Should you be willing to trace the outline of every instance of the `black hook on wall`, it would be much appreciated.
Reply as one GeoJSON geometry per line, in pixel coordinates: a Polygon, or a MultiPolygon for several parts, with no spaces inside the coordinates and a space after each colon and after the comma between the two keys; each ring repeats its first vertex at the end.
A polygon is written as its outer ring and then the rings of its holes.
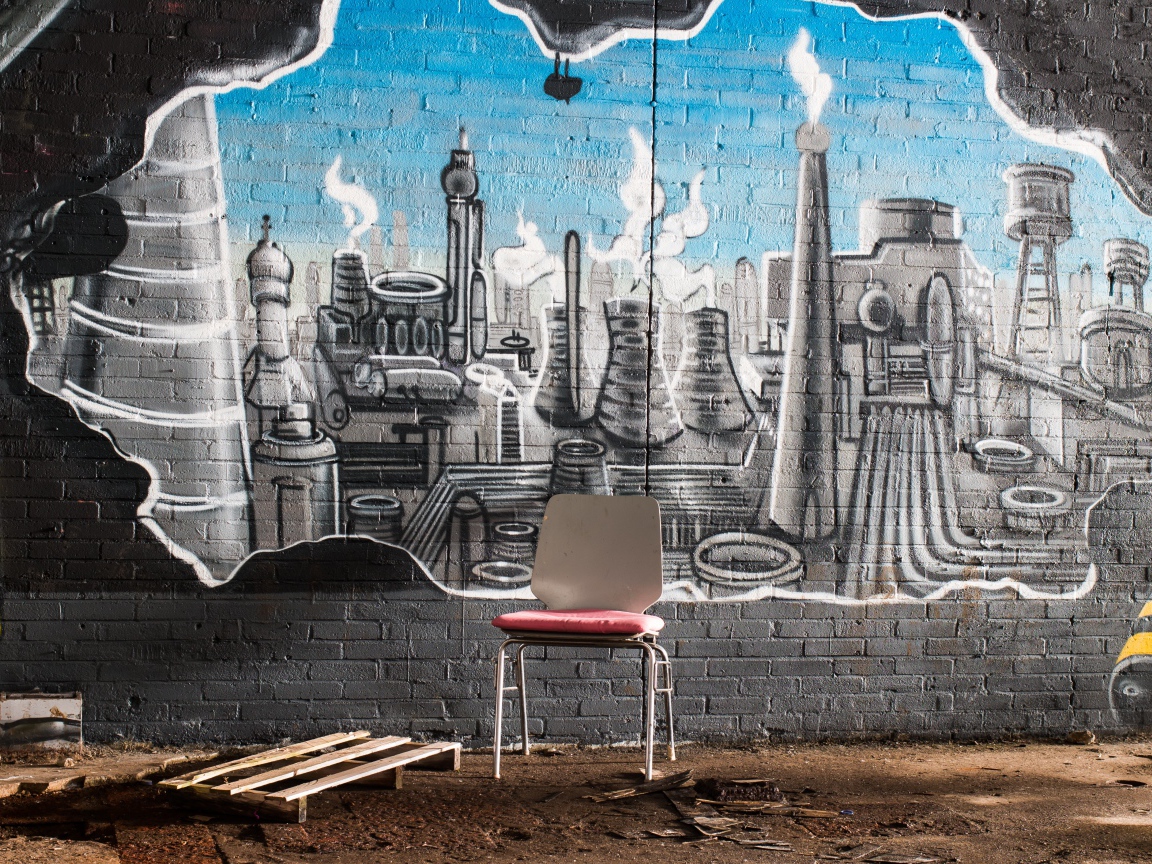
{"type": "Polygon", "coordinates": [[[561,61],[559,52],[555,54],[554,70],[546,79],[543,86],[544,92],[556,100],[563,100],[566,104],[570,104],[570,100],[580,92],[582,87],[582,78],[574,77],[569,74],[569,59],[564,60],[564,72],[560,73],[560,65],[561,61]]]}

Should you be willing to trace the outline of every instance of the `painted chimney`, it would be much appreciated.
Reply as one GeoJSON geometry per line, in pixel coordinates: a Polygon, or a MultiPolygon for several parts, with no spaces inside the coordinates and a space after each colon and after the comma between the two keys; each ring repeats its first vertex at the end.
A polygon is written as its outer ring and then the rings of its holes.
{"type": "Polygon", "coordinates": [[[787,344],[778,418],[776,447],[771,481],[768,517],[790,535],[805,540],[827,539],[836,533],[838,526],[835,483],[836,455],[835,379],[837,358],[835,347],[836,331],[826,155],[831,140],[827,127],[810,121],[798,128],[795,139],[800,156],[787,344]]]}

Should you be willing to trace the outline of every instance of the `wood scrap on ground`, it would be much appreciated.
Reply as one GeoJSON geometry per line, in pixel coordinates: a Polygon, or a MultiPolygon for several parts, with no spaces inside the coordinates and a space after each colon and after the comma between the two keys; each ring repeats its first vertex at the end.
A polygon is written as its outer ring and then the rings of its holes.
{"type": "Polygon", "coordinates": [[[587,799],[600,803],[645,795],[686,786],[692,782],[692,769],[635,786],[599,794],[583,796],[587,799]]]}
{"type": "Polygon", "coordinates": [[[834,811],[805,807],[792,806],[785,803],[742,801],[723,802],[705,799],[699,799],[701,803],[709,804],[727,811],[749,814],[784,816],[804,818],[835,818],[842,815],[834,811]]]}
{"type": "Polygon", "coordinates": [[[705,805],[734,813],[786,816],[805,818],[834,818],[842,815],[836,812],[789,803],[779,788],[773,781],[765,779],[724,780],[704,779],[696,783],[697,805],[705,805]]]}
{"type": "Polygon", "coordinates": [[[691,825],[704,835],[718,836],[744,826],[743,822],[734,818],[698,816],[682,820],[687,824],[691,825]]]}
{"type": "Polygon", "coordinates": [[[694,792],[689,789],[680,788],[678,789],[664,791],[664,795],[683,818],[690,818],[698,816],[714,816],[719,815],[717,810],[709,804],[700,802],[694,792]]]}
{"type": "Polygon", "coordinates": [[[839,861],[856,861],[862,864],[936,864],[942,860],[935,857],[916,854],[907,854],[885,851],[880,847],[874,845],[864,844],[854,847],[840,847],[835,854],[821,854],[817,856],[817,860],[839,861]]]}
{"type": "MultiPolygon", "coordinates": [[[[744,847],[783,852],[793,851],[790,842],[763,836],[766,829],[725,813],[743,813],[757,815],[782,815],[805,818],[836,818],[840,813],[789,804],[773,781],[764,779],[729,781],[703,779],[694,784],[694,788],[686,788],[686,783],[674,788],[656,789],[650,784],[601,796],[585,796],[597,800],[607,800],[660,790],[681,817],[681,821],[698,835],[685,841],[685,845],[699,845],[720,841],[732,842],[744,847]],[[705,791],[718,797],[712,798],[701,797],[698,792],[705,791]],[[732,797],[743,794],[746,798],[732,797]]],[[[646,831],[647,836],[659,839],[678,839],[691,836],[678,828],[646,831]]],[[[613,830],[612,835],[628,839],[640,839],[645,833],[613,830]]],[[[685,777],[689,772],[656,782],[661,784],[685,777]]]]}
{"type": "Polygon", "coordinates": [[[777,784],[767,779],[722,780],[710,778],[698,781],[696,788],[700,797],[718,802],[739,801],[765,801],[780,802],[784,801],[784,796],[777,784]]]}
{"type": "Polygon", "coordinates": [[[780,851],[793,851],[790,842],[764,836],[765,828],[747,824],[743,821],[726,817],[695,817],[681,820],[693,827],[707,839],[725,840],[741,846],[780,851]]]}

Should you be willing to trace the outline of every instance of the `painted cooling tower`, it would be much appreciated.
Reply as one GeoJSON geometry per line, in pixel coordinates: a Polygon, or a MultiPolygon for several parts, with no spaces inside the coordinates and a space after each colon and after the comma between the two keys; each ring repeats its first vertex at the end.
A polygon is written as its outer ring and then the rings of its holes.
{"type": "Polygon", "coordinates": [[[656,348],[660,343],[659,331],[662,313],[658,304],[649,309],[648,300],[637,297],[621,297],[607,301],[604,305],[609,331],[609,358],[596,410],[598,424],[613,441],[624,447],[659,447],[682,434],[684,426],[669,383],[661,352],[656,348]]]}
{"type": "Polygon", "coordinates": [[[681,416],[686,427],[706,433],[742,431],[753,418],[737,379],[730,352],[728,313],[717,308],[702,308],[688,313],[684,316],[687,332],[680,367],[673,379],[672,388],[681,404],[681,416]]]}
{"type": "Polygon", "coordinates": [[[797,129],[796,142],[800,155],[788,333],[768,517],[792,536],[810,540],[830,537],[837,529],[835,486],[836,396],[835,307],[829,215],[826,153],[831,139],[825,126],[809,122],[797,129]]]}
{"type": "Polygon", "coordinates": [[[235,320],[236,307],[229,265],[215,113],[211,97],[194,97],[176,109],[160,125],[142,163],[101,191],[119,203],[129,224],[128,246],[105,272],[76,279],[68,331],[62,393],[86,423],[108,434],[126,456],[145,465],[153,480],[148,499],[140,507],[139,516],[178,557],[192,565],[201,581],[212,585],[225,579],[250,552],[250,471],[235,320]]]}

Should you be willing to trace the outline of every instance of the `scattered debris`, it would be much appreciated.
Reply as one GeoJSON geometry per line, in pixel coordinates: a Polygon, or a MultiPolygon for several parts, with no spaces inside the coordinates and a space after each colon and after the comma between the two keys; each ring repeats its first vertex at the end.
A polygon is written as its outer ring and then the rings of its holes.
{"type": "Polygon", "coordinates": [[[882,847],[866,844],[853,847],[838,847],[835,854],[821,854],[816,856],[817,860],[842,861],[858,861],[867,864],[934,864],[942,859],[920,855],[908,855],[899,853],[882,851],[882,847]]]}
{"type": "Polygon", "coordinates": [[[675,789],[688,785],[692,780],[692,769],[635,786],[604,793],[584,797],[599,803],[650,794],[657,792],[675,789]]]}
{"type": "Polygon", "coordinates": [[[721,841],[731,842],[743,847],[782,852],[793,852],[793,847],[789,842],[764,836],[765,829],[754,825],[749,825],[740,820],[724,817],[696,816],[681,820],[696,829],[704,838],[687,842],[691,845],[712,841],[721,841]]]}
{"type": "Polygon", "coordinates": [[[702,846],[710,844],[718,843],[719,837],[711,836],[698,839],[686,841],[681,845],[686,846],[702,846]]]}
{"type": "Polygon", "coordinates": [[[699,801],[693,790],[681,788],[672,790],[667,790],[663,793],[683,819],[699,816],[714,816],[719,815],[717,810],[709,804],[699,801]]]}
{"type": "Polygon", "coordinates": [[[707,836],[718,836],[745,825],[741,820],[725,817],[696,816],[682,820],[687,824],[694,826],[699,831],[707,836]]]}
{"type": "Polygon", "coordinates": [[[1075,730],[1068,734],[1065,739],[1065,743],[1073,745],[1091,745],[1096,743],[1097,739],[1093,731],[1085,729],[1086,730],[1075,730]]]}
{"type": "Polygon", "coordinates": [[[842,814],[834,811],[789,805],[785,802],[733,801],[726,802],[704,799],[699,799],[701,804],[713,805],[727,811],[749,814],[788,816],[806,818],[835,818],[842,814]]]}
{"type": "Polygon", "coordinates": [[[115,849],[102,843],[83,841],[67,841],[54,838],[31,838],[19,836],[0,841],[0,862],[16,864],[82,864],[121,864],[121,858],[115,849]]]}
{"type": "Polygon", "coordinates": [[[649,838],[646,832],[633,831],[611,830],[608,835],[621,839],[630,840],[644,840],[649,838]]]}
{"type": "Polygon", "coordinates": [[[765,779],[730,780],[709,779],[699,780],[695,788],[700,797],[718,802],[739,801],[743,802],[754,801],[762,801],[783,802],[784,796],[780,789],[773,781],[765,779]]]}
{"type": "Polygon", "coordinates": [[[841,846],[836,848],[836,854],[822,855],[818,857],[830,860],[860,860],[870,855],[881,851],[882,847],[872,844],[861,844],[852,846],[841,846]]]}
{"type": "MultiPolygon", "coordinates": [[[[508,864],[559,854],[563,857],[622,861],[662,856],[669,861],[692,857],[698,845],[707,860],[817,864],[935,864],[956,858],[998,861],[1008,835],[1020,861],[1061,860],[1051,854],[1070,837],[1075,848],[1068,860],[1101,856],[1097,847],[1109,849],[1111,859],[1128,861],[1128,832],[1149,824],[1147,791],[1152,788],[1152,761],[1077,761],[1065,745],[1039,744],[1028,752],[997,744],[990,753],[941,745],[912,745],[895,753],[878,745],[813,748],[820,762],[753,753],[686,749],[687,761],[670,767],[678,772],[692,765],[697,785],[597,804],[581,797],[643,782],[614,773],[625,767],[614,750],[573,751],[570,757],[519,760],[514,783],[489,784],[490,755],[464,755],[467,772],[406,776],[413,791],[352,792],[346,785],[309,799],[306,824],[253,824],[253,818],[217,817],[203,804],[181,807],[173,792],[162,795],[140,783],[54,795],[21,795],[0,801],[0,837],[55,838],[8,849],[0,838],[0,864],[90,864],[73,858],[81,841],[104,844],[126,864],[211,864],[319,859],[336,861],[473,857],[508,864]],[[785,801],[755,801],[752,795],[723,800],[716,790],[704,796],[705,778],[773,778],[785,801]],[[1092,823],[1129,826],[1119,832],[1067,832],[1057,817],[1071,809],[1092,823]],[[1031,794],[1036,762],[1055,769],[1045,800],[1031,794]],[[806,819],[793,811],[819,808],[857,810],[852,817],[806,819]],[[1146,788],[1125,788],[1117,779],[1148,781],[1146,788]],[[936,797],[922,795],[923,777],[930,777],[936,797]],[[1060,758],[1071,758],[1076,768],[1059,775],[1060,758]],[[972,822],[967,813],[978,805],[983,818],[972,822]],[[1119,797],[1101,793],[1100,788],[1126,789],[1119,797]],[[956,773],[956,765],[972,766],[978,773],[956,773]],[[1001,772],[980,771],[979,764],[1000,766],[1001,772]],[[857,757],[875,755],[866,769],[857,757]],[[700,816],[700,826],[679,821],[700,816]],[[1004,800],[1010,807],[983,807],[1004,800]],[[41,848],[48,858],[31,857],[41,848]],[[906,786],[890,785],[901,776],[906,786]]],[[[76,769],[62,769],[55,753],[50,764],[34,768],[57,776],[84,771],[133,773],[168,759],[176,750],[146,756],[133,751],[92,759],[92,749],[74,757],[76,769]]],[[[34,769],[5,755],[0,782],[20,784],[34,769]]],[[[1152,745],[1102,745],[1106,753],[1152,752],[1152,745]]],[[[256,748],[226,749],[216,763],[256,754],[256,748]]],[[[176,767],[155,779],[211,767],[203,761],[176,767]]],[[[292,760],[294,765],[336,751],[316,752],[292,760]]],[[[274,764],[250,768],[252,776],[279,767],[274,764]]],[[[318,778],[318,772],[286,783],[318,778]]]]}
{"type": "Polygon", "coordinates": [[[787,815],[792,815],[804,818],[838,818],[841,814],[835,811],[810,808],[797,808],[795,812],[787,815]]]}
{"type": "Polygon", "coordinates": [[[647,834],[653,837],[660,838],[683,838],[689,836],[688,832],[677,828],[666,828],[664,829],[648,829],[647,834]]]}
{"type": "Polygon", "coordinates": [[[772,849],[776,851],[792,851],[792,845],[787,841],[777,840],[763,836],[763,829],[750,826],[744,831],[733,831],[724,835],[724,839],[742,846],[766,849],[772,849]]]}

